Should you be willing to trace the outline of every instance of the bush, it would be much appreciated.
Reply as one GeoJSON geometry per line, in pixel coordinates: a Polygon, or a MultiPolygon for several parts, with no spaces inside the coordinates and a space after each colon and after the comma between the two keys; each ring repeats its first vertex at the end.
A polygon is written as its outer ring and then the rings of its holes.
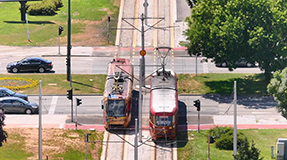
{"type": "Polygon", "coordinates": [[[5,143],[7,140],[8,135],[6,131],[3,130],[3,126],[6,125],[4,123],[5,117],[4,112],[3,114],[2,110],[0,110],[0,147],[2,147],[4,141],[5,143]]]}
{"type": "Polygon", "coordinates": [[[209,130],[208,133],[209,135],[213,136],[215,141],[219,139],[220,139],[221,136],[229,132],[230,131],[234,130],[233,129],[232,127],[222,127],[216,126],[216,127],[209,130]]]}
{"type": "Polygon", "coordinates": [[[55,15],[58,8],[62,7],[63,5],[61,1],[62,0],[44,0],[40,3],[27,4],[26,7],[27,13],[31,15],[55,15]]]}
{"type": "Polygon", "coordinates": [[[260,153],[260,149],[259,151],[255,146],[255,144],[253,140],[252,143],[251,148],[250,145],[246,137],[245,138],[242,142],[237,151],[238,151],[238,154],[235,156],[233,155],[236,160],[262,160],[263,158],[264,157],[260,158],[259,157],[260,153]]]}
{"type": "MultiPolygon", "coordinates": [[[[229,132],[223,135],[221,135],[221,136],[215,143],[216,148],[227,150],[233,150],[233,130],[230,130],[229,132]]],[[[240,146],[243,141],[244,141],[245,137],[243,133],[239,132],[238,134],[237,132],[237,146],[240,146]]]]}

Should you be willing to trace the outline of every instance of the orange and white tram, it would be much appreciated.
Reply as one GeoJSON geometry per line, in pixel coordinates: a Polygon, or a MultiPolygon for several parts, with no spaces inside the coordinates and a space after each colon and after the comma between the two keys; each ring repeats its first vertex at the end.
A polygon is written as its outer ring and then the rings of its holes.
{"type": "Polygon", "coordinates": [[[104,93],[103,96],[102,105],[104,121],[105,128],[108,129],[120,127],[121,128],[126,127],[130,124],[131,120],[132,102],[133,78],[133,66],[128,59],[117,58],[108,63],[106,80],[104,93]]]}
{"type": "Polygon", "coordinates": [[[177,77],[175,72],[171,70],[167,70],[161,69],[152,74],[150,81],[150,111],[149,122],[150,134],[154,140],[163,139],[168,139],[175,140],[177,132],[178,126],[178,104],[177,81],[177,77]]]}

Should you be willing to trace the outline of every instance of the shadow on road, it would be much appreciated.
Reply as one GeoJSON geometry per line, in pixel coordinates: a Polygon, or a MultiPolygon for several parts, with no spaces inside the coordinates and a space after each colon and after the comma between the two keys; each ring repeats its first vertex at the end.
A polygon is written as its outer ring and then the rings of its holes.
{"type": "MultiPolygon", "coordinates": [[[[267,109],[274,108],[278,105],[277,103],[272,96],[256,95],[240,95],[238,96],[237,97],[237,104],[245,106],[246,109],[267,109]]],[[[234,99],[233,95],[227,95],[211,94],[207,94],[202,96],[204,97],[204,98],[212,100],[219,103],[223,103],[232,104],[234,99]]]]}

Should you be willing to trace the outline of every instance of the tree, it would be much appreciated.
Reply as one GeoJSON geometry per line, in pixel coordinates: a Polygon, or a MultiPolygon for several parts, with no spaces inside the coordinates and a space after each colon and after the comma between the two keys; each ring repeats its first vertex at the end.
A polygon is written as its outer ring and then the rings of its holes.
{"type": "Polygon", "coordinates": [[[283,117],[287,118],[287,81],[287,68],[285,68],[281,71],[276,71],[273,75],[273,77],[267,87],[267,90],[269,94],[273,95],[274,99],[276,100],[278,104],[277,108],[283,117]]]}
{"type": "Polygon", "coordinates": [[[264,158],[259,158],[260,152],[255,146],[255,144],[253,140],[252,139],[252,143],[251,148],[249,143],[246,136],[244,141],[242,141],[242,142],[237,151],[238,151],[238,154],[235,156],[234,156],[236,160],[261,160],[264,158]]]}
{"type": "Polygon", "coordinates": [[[195,0],[186,0],[186,1],[190,8],[191,8],[195,5],[197,1],[195,0]]]}
{"type": "Polygon", "coordinates": [[[286,48],[287,40],[287,19],[286,0],[219,0],[199,0],[191,10],[191,16],[186,19],[188,23],[189,27],[184,33],[187,37],[187,41],[184,45],[188,48],[188,54],[192,55],[201,54],[205,57],[219,63],[226,61],[230,63],[229,70],[232,70],[236,68],[235,62],[241,58],[245,58],[249,62],[257,62],[261,70],[264,70],[265,81],[269,82],[272,72],[285,67],[287,63],[287,46],[286,48]]]}
{"type": "Polygon", "coordinates": [[[7,139],[8,135],[6,131],[3,130],[3,126],[5,125],[4,120],[5,120],[5,116],[1,109],[0,110],[0,147],[4,144],[2,143],[7,141],[7,139]]]}

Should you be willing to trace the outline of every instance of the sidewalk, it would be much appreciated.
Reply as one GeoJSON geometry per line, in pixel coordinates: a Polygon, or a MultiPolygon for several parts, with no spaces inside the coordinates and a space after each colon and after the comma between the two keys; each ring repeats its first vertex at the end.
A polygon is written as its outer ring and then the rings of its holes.
{"type": "MultiPolygon", "coordinates": [[[[237,116],[237,129],[248,129],[252,128],[265,129],[269,129],[273,128],[280,129],[287,129],[287,121],[284,117],[276,115],[272,116],[264,117],[264,115],[258,117],[253,115],[248,115],[244,116],[237,116]]],[[[25,116],[27,115],[6,115],[5,124],[5,128],[38,128],[39,116],[37,115],[25,116]]],[[[42,115],[42,128],[58,128],[73,129],[76,127],[74,123],[68,121],[69,117],[68,115],[42,115]]],[[[234,115],[216,115],[212,116],[214,123],[212,124],[200,124],[200,130],[204,130],[212,128],[216,126],[229,126],[233,127],[234,121],[234,115]]],[[[105,131],[103,124],[80,124],[82,125],[77,125],[77,129],[87,129],[100,130],[105,131]]],[[[190,125],[180,125],[178,130],[197,130],[199,126],[194,124],[190,125]]],[[[143,126],[143,130],[147,130],[150,128],[147,126],[143,126]]],[[[129,127],[134,127],[133,125],[129,127]]]]}

